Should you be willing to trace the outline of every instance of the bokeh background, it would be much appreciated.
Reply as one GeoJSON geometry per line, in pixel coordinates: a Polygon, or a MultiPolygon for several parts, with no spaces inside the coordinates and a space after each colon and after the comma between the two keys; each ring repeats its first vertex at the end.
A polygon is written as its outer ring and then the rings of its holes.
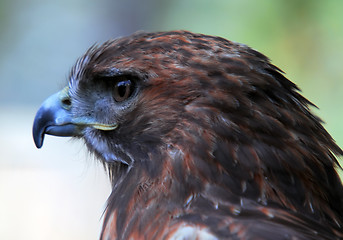
{"type": "Polygon", "coordinates": [[[95,43],[100,43],[108,39],[130,34],[138,30],[155,31],[182,29],[225,37],[231,40],[247,44],[269,56],[273,62],[287,73],[287,77],[297,84],[302,90],[304,95],[319,107],[320,111],[314,110],[326,123],[326,128],[343,148],[343,1],[339,0],[316,1],[310,0],[289,0],[285,1],[265,0],[127,0],[0,0],[0,239],[97,239],[101,228],[101,217],[110,188],[107,178],[101,165],[86,153],[85,147],[79,142],[66,138],[46,137],[44,146],[40,151],[35,148],[31,135],[31,127],[35,112],[45,98],[63,87],[67,81],[69,70],[77,58],[83,54],[88,47],[95,43]]]}

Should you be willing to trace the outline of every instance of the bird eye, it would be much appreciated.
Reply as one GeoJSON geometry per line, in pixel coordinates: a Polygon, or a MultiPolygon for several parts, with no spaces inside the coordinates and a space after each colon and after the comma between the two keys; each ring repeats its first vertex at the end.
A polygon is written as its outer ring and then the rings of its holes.
{"type": "Polygon", "coordinates": [[[134,82],[126,77],[121,77],[115,84],[113,95],[114,98],[116,102],[121,102],[127,99],[132,95],[134,88],[134,82]]]}

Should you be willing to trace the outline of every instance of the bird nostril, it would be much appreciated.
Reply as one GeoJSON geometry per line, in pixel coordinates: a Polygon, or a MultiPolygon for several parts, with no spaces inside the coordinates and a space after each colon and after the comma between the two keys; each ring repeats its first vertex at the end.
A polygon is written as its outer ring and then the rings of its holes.
{"type": "Polygon", "coordinates": [[[62,104],[66,106],[70,106],[71,104],[71,100],[68,98],[66,98],[62,100],[62,104]]]}

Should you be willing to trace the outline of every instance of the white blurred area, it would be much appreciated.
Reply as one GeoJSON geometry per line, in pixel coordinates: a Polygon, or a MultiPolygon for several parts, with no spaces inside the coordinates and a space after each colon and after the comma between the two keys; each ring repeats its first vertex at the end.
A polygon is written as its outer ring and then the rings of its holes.
{"type": "Polygon", "coordinates": [[[102,166],[86,153],[86,149],[80,141],[74,141],[69,138],[62,138],[47,136],[42,149],[36,149],[32,140],[31,127],[36,108],[7,108],[1,107],[0,111],[3,117],[0,118],[0,129],[1,135],[0,142],[1,150],[0,173],[0,239],[14,240],[21,239],[33,239],[37,240],[50,239],[85,239],[98,239],[102,223],[102,215],[107,198],[110,193],[110,185],[104,170],[102,166]]]}

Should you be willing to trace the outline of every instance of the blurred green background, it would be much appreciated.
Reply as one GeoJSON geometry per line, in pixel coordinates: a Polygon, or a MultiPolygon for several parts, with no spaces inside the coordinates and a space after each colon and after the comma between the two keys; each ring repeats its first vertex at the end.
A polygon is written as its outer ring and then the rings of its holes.
{"type": "Polygon", "coordinates": [[[130,34],[138,30],[157,31],[183,29],[206,34],[216,35],[246,44],[270,57],[273,63],[286,72],[288,78],[297,84],[302,90],[303,95],[317,105],[321,110],[313,110],[326,122],[325,126],[342,148],[343,146],[343,50],[343,1],[339,0],[316,1],[312,0],[261,0],[257,1],[249,0],[101,0],[94,1],[87,0],[1,0],[0,5],[0,195],[0,239],[97,239],[101,228],[101,216],[110,187],[102,168],[92,157],[86,154],[85,147],[66,138],[47,137],[43,149],[37,150],[32,142],[31,127],[35,112],[44,99],[65,85],[69,71],[75,60],[85,52],[89,46],[96,42],[100,43],[108,39],[130,34]]]}

